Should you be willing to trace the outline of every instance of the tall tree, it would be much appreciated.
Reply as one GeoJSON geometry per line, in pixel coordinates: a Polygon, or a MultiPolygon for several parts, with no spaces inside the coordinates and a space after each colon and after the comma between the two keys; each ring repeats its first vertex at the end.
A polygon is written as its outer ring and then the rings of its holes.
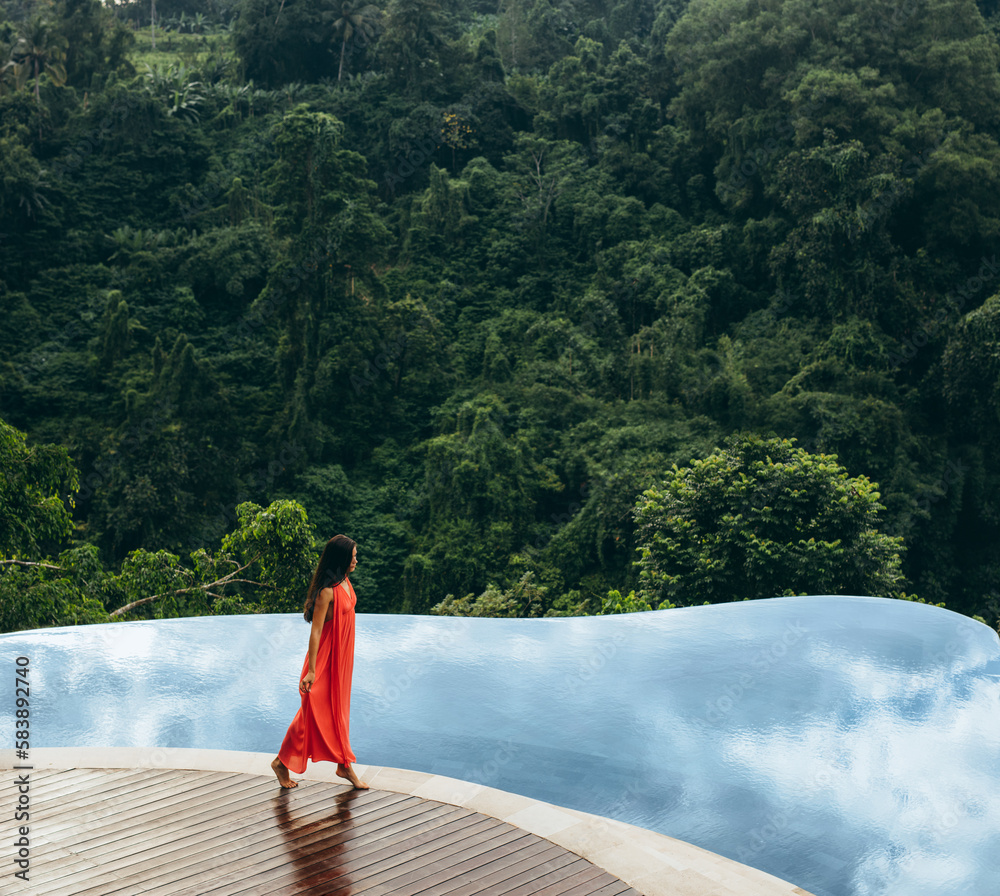
{"type": "Polygon", "coordinates": [[[5,68],[9,67],[14,71],[18,87],[23,87],[30,77],[34,79],[34,90],[36,102],[41,103],[40,92],[40,84],[42,73],[47,74],[54,83],[60,86],[66,83],[67,76],[65,65],[67,41],[52,20],[40,15],[32,19],[18,37],[5,68]]]}
{"type": "Polygon", "coordinates": [[[104,5],[98,0],[61,0],[58,8],[60,33],[66,38],[66,54],[65,65],[67,84],[87,88],[91,87],[94,76],[122,70],[129,75],[135,70],[127,60],[128,51],[136,44],[133,32],[116,19],[110,7],[104,5]]]}
{"type": "Polygon", "coordinates": [[[322,0],[299,0],[284,7],[279,15],[275,16],[275,5],[269,0],[239,0],[238,13],[233,29],[233,46],[242,63],[244,76],[271,89],[290,82],[318,80],[329,72],[330,24],[324,21],[325,12],[322,0]]]}
{"type": "Polygon", "coordinates": [[[412,95],[427,94],[432,96],[443,90],[442,54],[448,38],[448,21],[438,0],[390,0],[386,13],[385,29],[378,42],[377,51],[385,71],[412,95]]]}
{"type": "Polygon", "coordinates": [[[364,3],[360,0],[341,0],[339,9],[326,14],[334,20],[332,24],[334,35],[340,35],[340,47],[338,71],[338,83],[342,78],[346,49],[349,41],[354,38],[356,33],[360,33],[367,39],[374,39],[376,27],[382,15],[381,9],[373,4],[364,3]]]}
{"type": "Polygon", "coordinates": [[[645,582],[642,594],[653,606],[663,604],[692,605],[795,594],[838,594],[900,597],[904,582],[901,570],[902,540],[880,532],[878,487],[864,476],[852,477],[832,456],[812,455],[787,440],[741,435],[729,439],[725,448],[684,468],[673,467],[661,484],[645,491],[638,500],[635,513],[640,533],[641,575],[645,582]]]}

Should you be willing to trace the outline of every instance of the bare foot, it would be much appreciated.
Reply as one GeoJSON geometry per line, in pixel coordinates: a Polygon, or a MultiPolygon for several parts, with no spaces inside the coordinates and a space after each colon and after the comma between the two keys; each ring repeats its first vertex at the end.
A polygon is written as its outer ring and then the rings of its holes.
{"type": "Polygon", "coordinates": [[[353,784],[354,788],[362,790],[369,789],[369,785],[359,778],[351,765],[338,764],[337,769],[337,775],[348,780],[353,784]]]}
{"type": "Polygon", "coordinates": [[[299,785],[290,778],[289,771],[277,756],[271,763],[271,767],[277,777],[282,788],[289,789],[295,788],[299,785]]]}

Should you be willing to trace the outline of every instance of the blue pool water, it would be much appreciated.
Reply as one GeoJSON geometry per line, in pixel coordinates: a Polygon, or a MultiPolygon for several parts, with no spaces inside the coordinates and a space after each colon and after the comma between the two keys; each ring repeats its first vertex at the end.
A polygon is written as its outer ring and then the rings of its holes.
{"type": "MultiPolygon", "coordinates": [[[[376,615],[358,615],[351,740],[360,763],[408,768],[461,778],[647,827],[770,872],[820,896],[998,896],[1000,890],[1000,643],[995,632],[963,616],[921,604],[857,597],[792,597],[611,617],[503,620],[376,615]]],[[[275,751],[298,706],[297,682],[310,629],[300,616],[273,615],[169,620],[46,630],[0,636],[0,667],[11,672],[16,655],[31,658],[33,747],[149,746],[275,751]]],[[[11,698],[0,701],[0,730],[13,731],[11,698]]]]}

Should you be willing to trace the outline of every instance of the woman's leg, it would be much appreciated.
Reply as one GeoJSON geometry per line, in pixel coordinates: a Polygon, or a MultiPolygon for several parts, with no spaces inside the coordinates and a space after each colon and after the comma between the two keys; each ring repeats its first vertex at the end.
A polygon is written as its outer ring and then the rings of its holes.
{"type": "Polygon", "coordinates": [[[369,785],[359,778],[351,765],[342,763],[337,765],[337,775],[350,781],[356,789],[369,789],[369,785]]]}
{"type": "Polygon", "coordinates": [[[297,787],[299,785],[290,778],[289,770],[280,759],[280,757],[277,757],[272,761],[271,766],[277,777],[282,788],[289,789],[297,787]]]}

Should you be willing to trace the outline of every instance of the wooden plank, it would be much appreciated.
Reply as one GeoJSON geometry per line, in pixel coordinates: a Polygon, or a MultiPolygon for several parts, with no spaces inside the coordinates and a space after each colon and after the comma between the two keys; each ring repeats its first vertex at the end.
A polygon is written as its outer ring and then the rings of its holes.
{"type": "Polygon", "coordinates": [[[635,890],[583,859],[542,838],[467,809],[384,790],[355,791],[344,785],[302,780],[296,789],[284,790],[267,777],[237,773],[153,769],[107,770],[47,770],[32,778],[50,808],[33,852],[31,896],[334,896],[641,896],[635,890]]]}
{"type": "MultiPolygon", "coordinates": [[[[321,822],[322,826],[310,825],[308,830],[288,831],[284,836],[274,830],[274,824],[262,825],[249,833],[237,848],[227,847],[226,851],[227,877],[239,881],[245,880],[247,867],[273,856],[278,866],[287,860],[289,835],[304,850],[313,842],[317,850],[333,847],[338,841],[350,838],[352,831],[337,823],[337,819],[329,818],[321,822]]],[[[364,817],[373,819],[373,823],[384,822],[386,818],[394,818],[388,807],[383,814],[372,812],[364,817]]],[[[411,812],[413,807],[407,807],[411,812]]]]}
{"type": "Polygon", "coordinates": [[[135,882],[154,892],[179,893],[183,887],[195,883],[188,878],[216,877],[237,870],[242,877],[242,869],[251,863],[238,861],[244,857],[254,858],[262,847],[260,839],[265,838],[275,842],[275,846],[280,846],[280,837],[272,830],[274,824],[258,818],[245,819],[238,827],[226,827],[226,818],[221,818],[209,825],[209,830],[198,830],[188,836],[172,839],[167,849],[157,848],[143,850],[135,856],[144,860],[141,874],[130,876],[122,885],[121,891],[126,894],[135,882]]]}
{"type": "Polygon", "coordinates": [[[470,820],[466,816],[447,813],[436,817],[430,822],[422,821],[420,829],[409,836],[384,846],[381,841],[334,851],[336,862],[331,861],[330,852],[321,840],[310,852],[297,853],[294,849],[288,849],[279,866],[289,870],[282,873],[276,869],[267,878],[279,887],[287,883],[296,883],[296,892],[307,892],[314,887],[326,887],[342,876],[350,879],[352,893],[362,892],[361,882],[387,869],[402,863],[419,861],[422,849],[433,843],[433,849],[442,850],[470,829],[470,820]]]}
{"type": "Polygon", "coordinates": [[[34,769],[29,772],[34,783],[46,788],[70,787],[75,784],[80,785],[95,779],[106,780],[109,772],[103,769],[74,769],[68,770],[46,769],[34,769]]]}
{"type": "Polygon", "coordinates": [[[356,838],[348,843],[344,849],[337,850],[335,874],[327,852],[322,851],[299,855],[293,848],[286,851],[286,874],[272,878],[279,885],[293,878],[298,882],[300,891],[320,884],[329,884],[335,876],[348,875],[354,891],[359,890],[359,882],[401,862],[412,861],[430,844],[439,849],[444,849],[469,828],[470,820],[463,810],[442,812],[443,806],[432,804],[424,815],[418,817],[417,824],[391,838],[356,838]],[[287,858],[292,858],[292,867],[288,869],[287,858]]]}
{"type": "Polygon", "coordinates": [[[513,873],[512,869],[516,866],[521,867],[539,860],[545,861],[549,857],[556,855],[561,848],[550,842],[530,833],[515,829],[528,840],[513,841],[509,850],[500,849],[492,856],[489,864],[473,872],[469,872],[466,878],[453,879],[439,883],[435,887],[435,893],[441,896],[459,896],[467,891],[466,880],[476,882],[478,886],[483,885],[483,878],[489,878],[493,881],[503,878],[503,872],[513,873]]]}
{"type": "Polygon", "coordinates": [[[531,842],[530,835],[522,831],[506,826],[484,831],[461,842],[461,850],[452,862],[440,862],[437,855],[433,855],[434,861],[418,870],[411,869],[406,881],[396,881],[391,891],[398,896],[405,896],[443,888],[456,880],[467,883],[516,860],[518,855],[523,862],[544,846],[531,842]]]}
{"type": "Polygon", "coordinates": [[[585,864],[579,867],[574,863],[575,870],[562,876],[558,881],[538,889],[532,888],[532,896],[588,896],[599,886],[598,882],[605,883],[610,878],[603,870],[585,860],[581,860],[585,864]]]}
{"type": "MultiPolygon", "coordinates": [[[[352,871],[348,877],[352,893],[374,894],[405,889],[424,890],[419,881],[446,867],[459,864],[479,839],[478,835],[494,836],[502,831],[494,827],[478,827],[467,823],[467,829],[448,836],[447,842],[440,840],[427,842],[418,849],[397,855],[381,856],[377,862],[357,871],[352,871]]],[[[314,882],[306,892],[311,894],[321,892],[314,882]]]]}
{"type": "Polygon", "coordinates": [[[552,881],[548,880],[541,883],[547,873],[567,873],[565,869],[572,865],[579,857],[556,846],[557,851],[542,864],[535,864],[516,870],[512,874],[506,873],[497,879],[484,881],[485,886],[477,889],[479,896],[499,896],[510,893],[514,894],[531,893],[536,886],[542,886],[552,881]]]}
{"type": "MultiPolygon", "coordinates": [[[[287,828],[279,838],[273,834],[273,825],[267,831],[268,835],[265,843],[247,843],[234,863],[232,853],[227,853],[227,861],[233,863],[223,878],[212,880],[215,885],[209,888],[200,882],[191,882],[175,878],[163,881],[166,886],[150,891],[158,896],[166,896],[170,893],[180,895],[189,891],[185,888],[194,884],[195,888],[192,893],[202,894],[220,892],[224,886],[231,883],[240,886],[248,875],[268,872],[288,865],[290,845],[300,840],[302,855],[310,855],[331,848],[337,841],[328,839],[329,829],[337,825],[338,819],[333,816],[299,828],[287,828]]],[[[395,816],[388,813],[372,822],[376,825],[390,821],[395,816]]],[[[403,803],[412,802],[414,798],[404,798],[403,803]]],[[[341,836],[352,832],[340,830],[341,836]]],[[[421,808],[417,805],[405,808],[421,808]]],[[[416,824],[413,819],[408,824],[416,824]]]]}
{"type": "Polygon", "coordinates": [[[381,856],[376,860],[369,859],[363,867],[355,867],[350,864],[351,856],[347,854],[340,856],[334,868],[326,863],[303,869],[295,881],[297,894],[326,894],[332,885],[349,888],[351,894],[370,894],[387,888],[392,890],[397,882],[409,873],[414,873],[436,861],[443,864],[449,863],[456,853],[456,839],[460,843],[463,837],[462,830],[454,830],[445,838],[439,838],[428,845],[426,849],[416,852],[410,851],[396,855],[381,856]]]}
{"type": "Polygon", "coordinates": [[[391,818],[387,817],[376,822],[351,829],[350,845],[353,855],[358,856],[364,855],[373,847],[388,849],[405,842],[421,831],[428,832],[462,818],[461,811],[453,807],[438,804],[423,805],[418,802],[407,807],[406,812],[391,818]]]}
{"type": "MultiPolygon", "coordinates": [[[[87,823],[80,827],[70,848],[83,857],[104,864],[112,864],[116,859],[121,860],[120,852],[122,845],[129,847],[128,852],[134,855],[137,851],[135,838],[141,834],[144,841],[155,842],[154,838],[169,838],[177,835],[177,828],[185,828],[194,824],[198,817],[207,816],[206,824],[210,826],[219,824],[219,814],[255,797],[244,789],[230,792],[228,797],[217,807],[199,809],[191,806],[190,802],[179,804],[175,814],[161,814],[159,807],[165,803],[144,804],[140,810],[141,814],[135,815],[136,807],[121,806],[117,815],[95,819],[87,817],[87,823]],[[183,813],[192,811],[196,813],[195,820],[183,813]]],[[[74,832],[70,831],[68,835],[71,839],[74,832]]],[[[63,842],[68,838],[62,837],[59,842],[63,842]]]]}
{"type": "MultiPolygon", "coordinates": [[[[383,839],[393,835],[398,831],[408,829],[419,823],[419,818],[428,812],[428,807],[411,797],[396,794],[400,798],[396,801],[375,806],[368,812],[356,812],[351,804],[341,808],[332,816],[328,811],[321,816],[275,810],[274,829],[282,835],[281,839],[273,838],[284,846],[297,840],[305,845],[319,837],[333,837],[336,842],[351,840],[366,836],[383,839]],[[330,831],[336,825],[336,831],[330,831]]],[[[433,812],[435,816],[443,814],[443,810],[433,812]]]]}
{"type": "MultiPolygon", "coordinates": [[[[138,830],[143,830],[144,836],[149,836],[149,831],[143,829],[143,825],[135,821],[133,816],[137,808],[126,803],[116,802],[106,806],[102,803],[100,791],[95,791],[93,798],[98,807],[88,812],[81,818],[79,808],[53,824],[51,819],[41,819],[40,826],[50,837],[51,841],[69,850],[78,857],[76,861],[66,861],[46,866],[36,877],[39,882],[71,877],[77,872],[94,864],[104,865],[100,853],[114,849],[119,836],[135,836],[138,830]]],[[[144,788],[137,792],[140,797],[148,818],[156,818],[155,802],[150,809],[145,801],[156,797],[144,788]]]]}
{"type": "Polygon", "coordinates": [[[298,829],[318,818],[330,818],[331,806],[337,817],[347,820],[365,819],[367,823],[385,825],[391,816],[409,814],[422,808],[421,802],[407,795],[386,791],[353,791],[337,796],[331,802],[330,795],[318,788],[317,795],[306,802],[300,797],[291,800],[272,803],[275,825],[279,830],[298,829]]]}
{"type": "Polygon", "coordinates": [[[222,779],[216,781],[184,778],[172,781],[144,782],[133,791],[105,791],[99,788],[60,805],[57,813],[46,822],[46,831],[51,834],[72,830],[74,819],[78,821],[79,813],[84,812],[94,824],[101,819],[107,819],[109,832],[116,823],[119,828],[133,825],[145,815],[160,812],[161,808],[190,803],[192,788],[196,788],[198,792],[218,798],[226,793],[239,793],[246,790],[245,782],[222,779]]]}
{"type": "Polygon", "coordinates": [[[96,787],[104,787],[112,789],[146,780],[170,780],[180,775],[188,776],[199,775],[206,777],[212,777],[214,773],[201,770],[187,770],[139,768],[114,771],[101,769],[93,770],[81,770],[77,773],[61,775],[43,782],[46,788],[72,793],[74,789],[92,789],[96,787]]]}
{"type": "Polygon", "coordinates": [[[592,885],[586,888],[587,892],[597,887],[595,881],[601,877],[603,871],[581,857],[571,854],[573,861],[557,869],[550,870],[538,877],[531,879],[530,883],[520,882],[515,886],[506,891],[511,894],[519,894],[527,892],[533,894],[546,891],[552,887],[557,896],[562,893],[566,880],[573,880],[576,885],[590,881],[592,885]]]}
{"type": "MultiPolygon", "coordinates": [[[[364,855],[356,848],[338,855],[340,873],[347,872],[350,876],[352,892],[361,892],[361,881],[366,881],[369,888],[377,881],[371,879],[373,874],[383,872],[387,864],[392,869],[404,862],[412,869],[414,862],[412,855],[400,854],[400,843],[387,844],[381,840],[364,850],[364,855]]],[[[304,874],[319,875],[319,886],[327,888],[332,884],[328,856],[322,853],[318,856],[311,856],[299,861],[297,869],[281,878],[268,878],[271,886],[290,884],[297,879],[300,885],[305,884],[304,874]]],[[[429,850],[428,862],[433,861],[435,854],[440,862],[444,853],[441,836],[429,841],[432,847],[437,847],[437,851],[429,850]]],[[[449,836],[452,841],[474,842],[469,836],[468,817],[463,820],[465,831],[457,831],[449,836]]],[[[495,833],[498,825],[504,828],[510,827],[491,819],[483,819],[487,822],[486,827],[495,833]]],[[[392,870],[392,876],[399,876],[400,870],[392,870]]],[[[473,818],[478,817],[473,813],[468,814],[473,818]]],[[[243,891],[234,888],[234,893],[243,891]]]]}
{"type": "Polygon", "coordinates": [[[86,789],[78,789],[71,794],[55,798],[59,802],[53,807],[54,819],[67,820],[80,810],[97,810],[103,808],[113,812],[113,808],[119,799],[131,805],[139,805],[159,798],[159,794],[173,792],[182,792],[192,786],[198,785],[215,788],[225,786],[224,782],[206,778],[171,777],[165,776],[157,779],[150,778],[138,779],[129,784],[118,786],[103,785],[99,782],[86,789]]]}
{"type": "MultiPolygon", "coordinates": [[[[40,884],[36,887],[32,880],[32,896],[81,896],[85,893],[89,896],[101,896],[119,883],[121,878],[113,873],[105,871],[96,872],[86,880],[85,884],[61,885],[52,885],[40,884]],[[87,886],[86,890],[80,889],[80,886],[87,886]]],[[[141,891],[133,889],[132,896],[137,896],[141,891]]]]}
{"type": "MultiPolygon", "coordinates": [[[[156,803],[142,802],[139,807],[121,806],[112,807],[110,816],[106,811],[101,819],[91,820],[82,830],[85,839],[77,841],[82,831],[69,830],[62,839],[73,842],[73,849],[79,856],[85,867],[94,862],[101,867],[108,867],[124,861],[130,855],[133,864],[137,861],[136,839],[141,837],[145,840],[155,837],[169,838],[174,832],[168,827],[165,831],[156,803]],[[125,856],[121,855],[124,844],[125,856]],[[142,813],[136,817],[136,810],[142,813]]],[[[243,801],[254,798],[247,795],[245,782],[241,788],[223,780],[219,784],[230,792],[229,799],[243,801]]],[[[78,867],[71,867],[69,863],[62,863],[55,873],[71,882],[79,880],[78,867]]],[[[207,823],[214,826],[219,824],[219,818],[211,818],[207,823]]],[[[190,792],[186,787],[183,791],[184,799],[191,799],[186,795],[190,792]]],[[[48,875],[39,875],[40,880],[49,880],[48,875]]],[[[148,798],[146,790],[141,790],[144,799],[148,798]]],[[[124,874],[119,870],[116,874],[120,879],[124,874]]],[[[176,794],[171,794],[171,804],[176,794]]]]}
{"type": "Polygon", "coordinates": [[[612,878],[612,882],[593,892],[590,896],[643,896],[641,894],[623,881],[618,880],[609,874],[612,878]]]}
{"type": "Polygon", "coordinates": [[[60,809],[69,807],[80,802],[83,794],[91,794],[98,792],[108,795],[117,795],[130,792],[158,782],[169,784],[176,780],[176,775],[171,775],[169,769],[151,777],[147,772],[136,770],[130,774],[113,776],[106,774],[87,778],[68,780],[56,780],[49,782],[39,782],[39,790],[45,799],[60,800],[60,809]]]}
{"type": "Polygon", "coordinates": [[[283,844],[286,853],[302,850],[309,851],[312,844],[321,839],[331,844],[342,844],[350,847],[355,855],[360,855],[374,843],[385,845],[411,835],[417,830],[437,824],[443,824],[455,815],[442,807],[431,808],[418,805],[405,805],[392,814],[387,813],[371,819],[368,823],[355,824],[353,819],[334,834],[300,826],[291,826],[282,831],[285,837],[283,844]]]}
{"type": "Polygon", "coordinates": [[[192,792],[188,789],[162,793],[156,799],[133,806],[123,806],[117,814],[103,819],[100,829],[101,838],[112,838],[138,828],[151,832],[161,829],[181,830],[225,816],[234,821],[257,810],[267,791],[263,783],[227,782],[217,787],[204,787],[192,792]]]}
{"type": "Polygon", "coordinates": [[[416,873],[411,873],[406,881],[396,880],[389,881],[369,892],[369,896],[391,893],[401,896],[432,891],[436,894],[459,891],[470,892],[473,883],[489,875],[498,873],[516,864],[529,861],[539,854],[551,848],[552,844],[518,829],[510,828],[482,844],[483,852],[475,852],[473,847],[467,847],[454,864],[440,862],[437,855],[433,855],[433,862],[416,873]]]}

